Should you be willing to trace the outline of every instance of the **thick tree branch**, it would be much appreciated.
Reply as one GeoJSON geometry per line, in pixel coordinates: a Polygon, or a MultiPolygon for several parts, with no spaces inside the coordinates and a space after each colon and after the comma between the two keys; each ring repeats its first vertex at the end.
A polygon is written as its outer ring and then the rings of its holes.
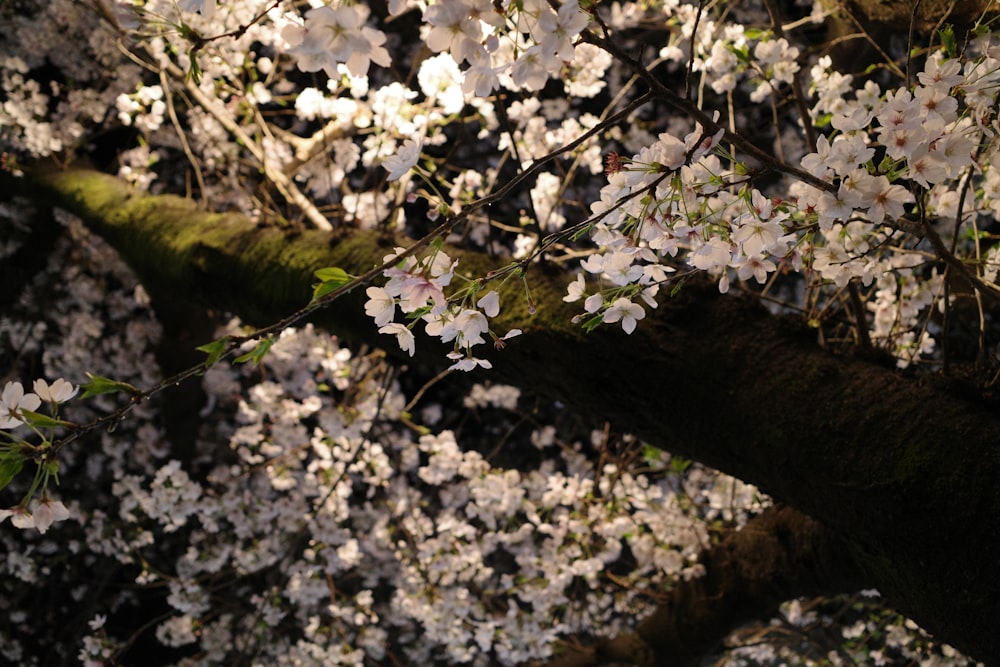
{"type": "MultiPolygon", "coordinates": [[[[1000,447],[1000,419],[985,406],[925,382],[904,379],[895,370],[859,360],[833,357],[817,347],[814,333],[768,314],[746,299],[720,297],[714,289],[691,285],[650,315],[631,338],[608,326],[586,335],[569,322],[576,309],[562,302],[566,277],[533,268],[528,276],[539,313],[532,317],[518,290],[505,290],[498,330],[518,325],[526,333],[491,358],[498,374],[515,383],[561,399],[578,412],[607,419],[653,443],[752,482],[843,536],[853,557],[890,603],[944,640],[986,662],[1000,660],[1000,571],[1000,547],[994,537],[1000,524],[1000,447]]],[[[90,171],[40,174],[35,182],[51,198],[78,215],[119,250],[143,280],[260,323],[278,319],[308,302],[313,269],[331,265],[359,274],[378,264],[389,247],[401,241],[370,232],[337,235],[315,231],[292,234],[231,214],[207,214],[181,198],[132,196],[117,180],[90,171]]],[[[393,347],[394,338],[380,336],[362,311],[360,294],[351,294],[317,319],[339,335],[393,347]]],[[[488,257],[454,250],[467,274],[480,276],[496,267],[488,257]]],[[[444,361],[442,347],[420,339],[418,349],[422,359],[444,361]]]]}
{"type": "Polygon", "coordinates": [[[838,537],[819,523],[789,507],[777,506],[771,508],[703,554],[704,576],[677,583],[667,594],[667,599],[634,631],[578,651],[569,651],[548,663],[548,667],[594,667],[614,662],[681,667],[699,664],[699,660],[718,647],[729,632],[745,622],[775,614],[781,602],[797,597],[826,595],[863,588],[866,584],[838,537]]]}

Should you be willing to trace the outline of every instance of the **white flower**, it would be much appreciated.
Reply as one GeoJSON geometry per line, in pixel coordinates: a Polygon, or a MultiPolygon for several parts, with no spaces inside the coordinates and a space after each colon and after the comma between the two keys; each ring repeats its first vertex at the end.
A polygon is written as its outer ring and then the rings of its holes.
{"type": "Polygon", "coordinates": [[[20,529],[26,529],[34,527],[35,524],[34,519],[27,509],[21,506],[17,506],[9,509],[0,510],[0,522],[10,517],[13,525],[20,529]]]}
{"type": "Polygon", "coordinates": [[[0,401],[0,428],[13,428],[23,423],[21,410],[36,411],[41,404],[41,399],[33,393],[25,394],[22,384],[18,382],[8,382],[4,387],[0,401]]]}
{"type": "Polygon", "coordinates": [[[179,0],[178,6],[181,11],[198,12],[205,17],[210,19],[214,15],[216,8],[216,0],[179,0]]]}
{"type": "Polygon", "coordinates": [[[447,342],[456,339],[459,345],[469,347],[484,343],[482,335],[490,330],[485,316],[481,312],[471,309],[464,309],[447,325],[442,329],[440,336],[443,342],[447,342]]]}
{"type": "Polygon", "coordinates": [[[394,181],[399,179],[417,164],[422,146],[422,140],[407,139],[396,155],[390,156],[383,161],[382,165],[389,173],[388,181],[394,181]]]}
{"type": "Polygon", "coordinates": [[[477,306],[482,309],[487,316],[491,318],[496,317],[499,312],[499,294],[494,290],[492,290],[488,293],[477,302],[477,306]]]}
{"type": "Polygon", "coordinates": [[[623,296],[614,301],[610,307],[604,312],[603,321],[606,323],[612,323],[620,321],[623,329],[627,334],[631,334],[635,329],[637,321],[645,318],[645,311],[641,306],[632,302],[623,296]]]}
{"type": "Polygon", "coordinates": [[[466,357],[459,353],[453,352],[446,356],[451,359],[456,360],[454,364],[447,369],[450,370],[460,370],[466,372],[471,371],[480,366],[486,369],[492,369],[492,364],[487,360],[471,357],[466,357]]]}
{"type": "Polygon", "coordinates": [[[380,328],[379,333],[396,335],[398,344],[402,350],[409,353],[412,358],[415,351],[415,339],[411,330],[401,323],[390,323],[380,328]]]}
{"type": "Polygon", "coordinates": [[[34,381],[33,386],[34,391],[41,400],[52,403],[62,403],[70,399],[77,394],[78,388],[74,386],[63,378],[59,378],[50,385],[43,379],[38,379],[34,381]]]}
{"type": "Polygon", "coordinates": [[[703,244],[689,257],[688,262],[697,268],[707,270],[725,267],[730,262],[732,254],[730,244],[726,241],[718,237],[712,237],[709,241],[703,244]]]}
{"type": "Polygon", "coordinates": [[[289,24],[282,31],[282,38],[289,44],[288,53],[297,59],[298,68],[305,72],[315,72],[323,69],[331,79],[337,79],[339,75],[338,65],[344,63],[352,75],[359,77],[366,75],[372,62],[387,68],[391,63],[391,58],[383,45],[387,39],[383,32],[364,26],[370,12],[366,5],[332,7],[323,6],[314,8],[306,13],[304,25],[289,24]]]}
{"type": "Polygon", "coordinates": [[[385,289],[381,287],[372,286],[367,288],[366,293],[369,298],[365,305],[365,310],[366,314],[373,318],[376,326],[382,327],[393,321],[394,316],[395,306],[395,300],[385,289]]]}
{"type": "Polygon", "coordinates": [[[563,297],[563,302],[576,302],[584,296],[586,288],[585,280],[582,274],[577,274],[576,279],[568,286],[567,295],[563,297]]]}

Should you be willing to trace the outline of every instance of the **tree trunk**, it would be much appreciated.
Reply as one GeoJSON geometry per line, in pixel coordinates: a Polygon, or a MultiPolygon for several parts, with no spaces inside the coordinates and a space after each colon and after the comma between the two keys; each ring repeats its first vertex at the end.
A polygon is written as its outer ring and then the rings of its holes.
{"type": "Polygon", "coordinates": [[[628,633],[600,642],[584,650],[571,650],[547,663],[547,667],[595,667],[620,662],[651,666],[668,664],[672,667],[693,667],[722,647],[722,643],[731,630],[750,621],[771,616],[783,601],[800,597],[811,597],[857,590],[869,585],[844,549],[840,539],[821,524],[791,508],[779,505],[770,508],[702,554],[700,560],[705,569],[703,576],[675,584],[665,595],[665,599],[652,614],[641,622],[634,633],[628,633]]]}
{"type": "MultiPolygon", "coordinates": [[[[854,560],[892,605],[947,642],[985,662],[1000,662],[1000,547],[995,536],[1000,525],[1000,418],[974,397],[957,396],[927,380],[906,378],[890,367],[858,359],[834,356],[818,348],[814,333],[793,322],[771,316],[747,299],[719,296],[714,287],[691,284],[648,316],[631,337],[609,325],[586,335],[569,321],[577,306],[563,303],[566,275],[532,267],[528,278],[538,314],[529,315],[521,288],[502,291],[498,331],[517,326],[526,333],[489,358],[505,380],[560,399],[577,411],[607,420],[649,442],[754,483],[781,502],[804,512],[843,538],[854,560]]],[[[336,265],[355,275],[378,265],[390,248],[405,241],[374,232],[293,232],[254,222],[238,214],[208,214],[182,198],[134,196],[115,178],[81,170],[34,174],[33,182],[114,245],[145,283],[262,324],[281,318],[308,302],[313,269],[336,265]]],[[[362,308],[360,289],[329,307],[316,321],[342,337],[394,348],[396,339],[379,335],[362,308]]],[[[494,259],[450,249],[465,274],[479,276],[496,267],[494,259]]],[[[445,348],[426,339],[418,339],[418,357],[430,363],[443,363],[445,348]]]]}

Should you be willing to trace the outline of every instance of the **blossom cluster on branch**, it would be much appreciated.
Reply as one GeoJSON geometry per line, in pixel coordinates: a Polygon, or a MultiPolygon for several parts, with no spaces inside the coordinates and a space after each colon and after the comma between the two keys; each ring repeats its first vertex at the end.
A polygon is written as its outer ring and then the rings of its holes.
{"type": "MultiPolygon", "coordinates": [[[[64,452],[61,488],[68,515],[50,531],[0,530],[6,561],[0,583],[0,603],[11,620],[0,637],[3,658],[24,665],[43,664],[45,628],[76,626],[79,631],[52,643],[49,662],[114,663],[142,631],[178,664],[377,664],[389,661],[512,665],[555,656],[566,642],[594,636],[612,637],[653,609],[663,588],[701,573],[698,554],[723,528],[740,526],[771,502],[755,487],[647,446],[633,438],[579,428],[558,408],[543,421],[531,397],[508,385],[475,383],[468,389],[460,412],[447,402],[448,392],[415,401],[404,388],[407,381],[378,354],[354,353],[331,336],[309,326],[284,331],[258,367],[217,364],[202,377],[207,417],[185,462],[178,459],[155,405],[142,405],[113,431],[64,452]],[[504,456],[496,454],[497,430],[507,432],[504,456]],[[148,615],[152,597],[164,605],[148,615]],[[107,593],[104,581],[116,582],[116,593],[107,593]],[[72,553],[55,569],[52,558],[72,553]]],[[[142,292],[120,261],[70,217],[67,230],[38,282],[23,293],[17,311],[0,317],[4,360],[12,350],[43,356],[46,375],[117,374],[123,381],[150,383],[159,371],[153,352],[162,336],[142,292]],[[103,332],[101,345],[88,345],[80,329],[103,332]],[[43,314],[30,309],[41,292],[51,297],[43,314]],[[114,326],[127,313],[130,327],[114,326]],[[75,281],[61,282],[67,268],[75,281]]],[[[942,653],[904,619],[870,614],[843,630],[857,656],[902,656],[967,666],[962,656],[942,653]],[[858,624],[872,637],[888,626],[888,642],[857,642],[858,624]]],[[[733,660],[778,665],[788,649],[753,642],[733,652],[733,660]]],[[[62,417],[83,423],[109,407],[102,394],[87,401],[66,401],[62,417]]],[[[801,609],[797,602],[784,612],[791,626],[805,628],[843,612],[801,609]]],[[[68,383],[38,383],[38,400],[72,398],[68,383]]],[[[11,384],[4,405],[35,405],[11,384]]],[[[222,331],[235,335],[243,326],[233,320],[222,331]]]]}
{"type": "MultiPolygon", "coordinates": [[[[960,40],[944,29],[925,47],[897,43],[864,73],[845,73],[808,43],[825,10],[820,2],[773,3],[496,0],[390,0],[386,3],[309,0],[25,0],[0,9],[0,145],[3,170],[16,174],[39,158],[86,156],[145,192],[189,194],[215,210],[235,210],[292,229],[372,229],[422,240],[394,250],[364,279],[322,266],[314,309],[349,289],[364,288],[372,326],[413,356],[416,327],[444,343],[451,370],[479,371],[532,320],[532,272],[560,267],[583,329],[609,325],[631,334],[694,273],[708,274],[723,291],[753,293],[777,312],[795,312],[831,346],[849,343],[890,352],[900,367],[945,364],[950,324],[971,304],[972,345],[987,358],[988,301],[997,300],[1000,131],[1000,47],[985,21],[960,40]],[[483,250],[497,265],[484,275],[464,275],[448,244],[483,250]]],[[[0,318],[4,371],[0,411],[0,484],[19,493],[0,519],[21,530],[0,534],[10,556],[3,581],[18,629],[37,624],[27,591],[55,573],[45,557],[63,550],[135,587],[93,613],[79,659],[101,665],[132,642],[114,631],[145,594],[159,589],[169,613],[154,624],[156,641],[205,662],[364,664],[404,655],[408,662],[507,664],[551,657],[568,638],[619,632],[650,608],[657,588],[699,574],[698,552],[767,502],[753,488],[620,438],[620,457],[604,434],[561,433],[520,408],[514,388],[475,383],[462,401],[421,407],[378,353],[358,353],[305,325],[259,339],[234,322],[202,350],[216,356],[204,364],[205,414],[216,418],[178,452],[148,402],[161,378],[153,349],[162,334],[145,293],[113,255],[74,220],[59,213],[67,232],[51,261],[59,263],[0,318]],[[451,406],[493,411],[539,465],[516,467],[491,460],[490,434],[463,438],[451,406]],[[249,339],[239,367],[218,363],[229,340],[249,339]],[[63,547],[43,535],[58,529],[72,535],[63,547]],[[46,298],[44,315],[29,312],[46,298]]],[[[914,661],[925,647],[898,620],[886,646],[859,645],[854,661],[881,660],[889,649],[914,661]]],[[[0,641],[5,657],[26,664],[30,639],[0,641]]],[[[9,229],[28,230],[16,203],[0,210],[9,229]]],[[[14,234],[0,240],[0,259],[20,251],[14,234]]],[[[44,612],[53,623],[71,613],[62,607],[44,612]]]]}

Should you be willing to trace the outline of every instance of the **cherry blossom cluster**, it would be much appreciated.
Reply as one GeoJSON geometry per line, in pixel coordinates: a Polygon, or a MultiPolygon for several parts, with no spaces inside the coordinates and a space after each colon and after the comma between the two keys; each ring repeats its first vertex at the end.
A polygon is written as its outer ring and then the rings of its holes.
{"type": "MultiPolygon", "coordinates": [[[[199,655],[198,664],[232,662],[252,652],[260,662],[359,665],[390,660],[458,664],[517,664],[549,657],[578,632],[612,637],[646,614],[664,585],[700,573],[696,557],[720,521],[738,526],[767,502],[756,488],[646,447],[639,471],[613,459],[597,470],[582,441],[563,442],[571,433],[551,423],[531,429],[525,443],[545,455],[541,466],[517,468],[498,466],[443,424],[452,408],[432,402],[409,410],[429,431],[421,436],[400,422],[408,402],[398,383],[386,380],[379,357],[355,355],[332,337],[309,326],[283,332],[258,369],[217,364],[202,378],[212,419],[198,437],[192,459],[182,463],[172,453],[155,412],[143,410],[68,463],[64,485],[74,490],[73,519],[33,539],[31,531],[0,531],[11,575],[0,579],[4,600],[14,601],[2,651],[9,658],[27,666],[38,662],[18,647],[37,635],[37,625],[56,609],[27,606],[41,586],[51,586],[92,599],[79,645],[60,648],[87,665],[113,660],[129,637],[115,619],[139,603],[132,591],[161,596],[168,614],[151,627],[149,639],[167,648],[199,655]],[[98,591],[99,578],[81,576],[81,570],[122,572],[120,596],[98,591]],[[75,554],[61,568],[50,568],[52,553],[61,548],[75,554]],[[609,585],[606,572],[613,568],[617,584],[609,585]]],[[[54,353],[46,355],[46,373],[76,375],[78,366],[137,382],[156,365],[149,355],[157,337],[143,330],[142,305],[134,301],[134,280],[105,248],[74,225],[76,236],[52,258],[51,279],[61,283],[64,271],[72,270],[75,284],[47,309],[54,353]],[[83,325],[107,332],[100,347],[70,336],[83,325]],[[127,311],[136,325],[129,332],[109,325],[127,311]],[[123,287],[108,291],[95,288],[113,274],[123,287]]],[[[511,424],[521,420],[518,390],[503,384],[471,390],[466,410],[510,411],[511,424]]],[[[912,638],[920,632],[894,617],[891,644],[923,656],[912,638]]],[[[69,401],[61,406],[85,418],[87,402],[69,401]]],[[[73,392],[66,384],[50,383],[49,392],[61,397],[73,392]]],[[[591,434],[589,446],[601,447],[604,432],[591,434]]],[[[954,653],[937,664],[966,664],[954,653]]],[[[239,322],[231,322],[222,333],[240,333],[239,322]]],[[[67,595],[66,602],[76,614],[80,603],[67,595]]],[[[2,330],[16,330],[7,315],[2,330]]],[[[622,445],[642,446],[626,436],[622,445]]]]}
{"type": "MultiPolygon", "coordinates": [[[[1000,247],[978,224],[1000,214],[996,97],[1000,76],[1000,50],[987,32],[973,39],[963,55],[931,52],[911,85],[876,75],[861,84],[782,36],[739,23],[752,3],[728,3],[725,15],[702,3],[390,0],[386,19],[363,3],[185,0],[51,0],[30,11],[0,12],[6,40],[0,43],[0,141],[5,152],[31,158],[82,148],[109,126],[136,134],[119,156],[120,174],[140,188],[190,189],[177,174],[192,174],[205,201],[258,216],[277,194],[308,223],[372,227],[407,228],[418,200],[427,200],[430,218],[470,208],[512,172],[520,174],[591,130],[601,130],[543,168],[503,205],[516,211],[499,223],[484,212],[451,236],[528,264],[552,238],[564,244],[560,261],[580,267],[564,300],[582,303],[583,326],[615,325],[632,334],[670,286],[696,270],[710,273],[721,288],[781,292],[787,306],[821,312],[856,288],[870,339],[906,365],[935,351],[935,312],[949,305],[933,233],[987,286],[997,280],[1000,247]],[[624,125],[606,126],[598,105],[635,99],[629,67],[583,37],[590,27],[674,74],[691,70],[690,98],[706,109],[729,98],[785,106],[805,73],[810,113],[775,135],[775,149],[810,177],[768,181],[760,164],[740,161],[719,131],[635,112],[624,125]],[[664,28],[664,43],[640,44],[629,31],[664,28]],[[480,152],[450,150],[463,133],[476,138],[480,152]],[[568,240],[587,227],[595,249],[568,240]],[[50,67],[61,73],[46,87],[36,74],[50,67]],[[393,31],[417,22],[418,36],[393,31]]],[[[307,326],[282,333],[259,369],[211,368],[202,380],[210,424],[178,441],[149,405],[138,405],[127,422],[63,453],[57,465],[69,507],[49,496],[45,477],[10,482],[23,502],[0,512],[6,566],[0,592],[12,628],[0,643],[4,659],[32,665],[30,643],[43,623],[61,628],[82,599],[95,599],[87,634],[70,651],[86,664],[105,664],[130,639],[105,623],[141,607],[133,590],[158,597],[170,612],[152,631],[155,641],[219,665],[255,654],[272,663],[365,664],[404,656],[409,663],[512,664],[549,657],[562,641],[580,633],[617,633],[649,608],[653,590],[699,573],[697,558],[716,524],[741,525],[762,503],[755,488],[656,451],[643,451],[640,471],[619,460],[596,467],[583,452],[604,446],[551,424],[536,424],[526,438],[544,463],[516,468],[490,460],[496,442],[476,442],[456,427],[455,406],[508,413],[505,428],[526,422],[514,387],[477,385],[459,401],[413,406],[378,357],[358,355],[307,326]],[[126,577],[120,593],[106,599],[79,573],[96,569],[126,577]],[[50,609],[32,605],[42,587],[62,597],[50,609]],[[72,554],[63,571],[52,566],[53,554],[72,554]]],[[[2,359],[36,360],[47,377],[80,380],[90,371],[148,387],[160,378],[153,347],[161,334],[146,296],[114,254],[73,220],[60,216],[65,228],[43,277],[0,320],[2,359]]],[[[490,327],[502,304],[485,276],[462,277],[442,245],[395,263],[382,286],[367,286],[366,313],[411,356],[417,327],[450,345],[454,370],[489,368],[479,346],[507,341],[490,327]]],[[[76,402],[73,383],[5,381],[0,399],[0,458],[5,476],[35,443],[32,414],[44,403],[81,423],[115,407],[109,396],[76,402]]],[[[915,631],[896,617],[885,650],[910,647],[915,631]]],[[[737,108],[721,123],[736,130],[763,117],[737,108]]],[[[813,617],[793,602],[784,621],[797,627],[813,617]]],[[[884,653],[857,650],[855,663],[887,661],[884,653]]],[[[883,625],[864,623],[843,635],[876,634],[883,625]]],[[[38,369],[4,369],[4,377],[34,378],[38,369]]],[[[782,661],[764,646],[746,659],[782,661]]],[[[959,655],[933,656],[938,664],[963,664],[959,655]]]]}
{"type": "MultiPolygon", "coordinates": [[[[365,306],[366,313],[373,318],[380,333],[395,335],[400,348],[412,356],[415,350],[415,338],[411,329],[419,322],[423,320],[425,333],[446,343],[453,342],[453,351],[447,354],[455,363],[450,367],[457,370],[470,371],[478,367],[492,368],[490,361],[473,356],[472,347],[486,343],[485,335],[492,339],[497,348],[504,346],[504,341],[519,334],[521,330],[513,329],[500,338],[490,328],[488,320],[500,313],[499,293],[492,289],[480,296],[474,282],[450,296],[445,296],[445,290],[451,284],[457,264],[442,250],[436,249],[422,258],[408,257],[384,273],[389,280],[384,287],[373,286],[366,289],[368,300],[365,306]],[[394,321],[397,306],[403,315],[413,320],[408,326],[394,321]]],[[[386,256],[384,261],[389,262],[404,252],[405,248],[397,248],[396,253],[386,256]]]]}
{"type": "Polygon", "coordinates": [[[690,60],[692,71],[700,73],[704,83],[720,94],[733,92],[741,82],[747,81],[756,88],[749,95],[751,101],[759,103],[776,94],[782,86],[792,84],[800,67],[798,60],[801,52],[783,37],[775,37],[772,32],[748,28],[742,24],[715,21],[711,19],[695,20],[691,13],[695,8],[689,4],[678,10],[679,15],[675,20],[679,27],[678,32],[682,38],[661,49],[659,56],[686,65],[690,60]],[[692,26],[696,26],[697,32],[694,38],[689,33],[692,26]]]}
{"type": "MultiPolygon", "coordinates": [[[[981,149],[994,135],[986,90],[995,91],[996,69],[988,42],[977,47],[985,55],[962,62],[938,52],[930,55],[915,87],[885,91],[871,80],[850,99],[851,78],[832,71],[827,57],[812,69],[813,84],[819,95],[812,112],[817,123],[827,122],[831,133],[818,135],[815,150],[802,156],[801,167],[829,188],[800,180],[792,182],[785,198],[772,197],[749,185],[750,167],[692,148],[705,137],[696,129],[682,141],[667,133],[629,158],[612,155],[608,161],[608,184],[592,207],[593,239],[600,251],[581,262],[582,272],[570,286],[565,301],[584,300],[584,324],[618,323],[630,334],[645,315],[644,305],[655,308],[655,291],[681,265],[717,274],[721,291],[727,291],[733,279],[767,285],[780,271],[813,272],[841,290],[853,279],[872,287],[870,336],[906,364],[935,348],[932,335],[921,322],[942,296],[941,274],[935,269],[916,274],[912,268],[926,264],[927,247],[908,243],[901,232],[913,233],[917,199],[940,221],[956,215],[964,181],[984,172],[991,183],[993,149],[981,149]],[[587,276],[595,277],[598,289],[589,291],[587,276]]],[[[971,221],[977,208],[974,194],[969,194],[964,221],[971,221]]]]}
{"type": "Polygon", "coordinates": [[[33,528],[44,534],[54,522],[66,520],[71,515],[63,502],[50,498],[48,486],[50,479],[58,477],[58,462],[45,457],[45,451],[51,446],[50,437],[45,436],[43,431],[51,432],[52,428],[39,427],[36,423],[43,424],[49,420],[39,420],[36,411],[45,403],[54,418],[58,415],[59,406],[75,396],[79,390],[62,377],[49,384],[45,379],[39,378],[32,385],[34,391],[25,393],[23,385],[18,381],[6,382],[0,395],[0,469],[2,473],[2,486],[9,484],[28,458],[37,459],[37,470],[34,481],[19,505],[0,511],[0,523],[9,517],[13,525],[22,529],[33,528]],[[26,425],[42,439],[37,445],[9,431],[26,425]],[[40,497],[34,497],[40,486],[40,497]]]}

